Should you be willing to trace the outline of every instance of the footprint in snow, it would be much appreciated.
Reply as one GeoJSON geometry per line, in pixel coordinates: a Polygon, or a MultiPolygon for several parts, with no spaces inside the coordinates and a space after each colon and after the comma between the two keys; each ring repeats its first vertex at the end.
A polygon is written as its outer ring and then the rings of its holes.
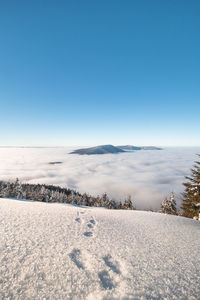
{"type": "Polygon", "coordinates": [[[80,269],[84,269],[84,267],[80,259],[81,253],[82,252],[78,249],[74,248],[70,254],[69,255],[69,256],[75,265],[80,269]]]}
{"type": "Polygon", "coordinates": [[[79,223],[80,223],[80,218],[76,218],[75,221],[79,223]]]}
{"type": "Polygon", "coordinates": [[[91,232],[84,232],[83,235],[87,237],[89,237],[93,236],[93,233],[91,232]]]}
{"type": "Polygon", "coordinates": [[[86,225],[90,228],[94,228],[94,226],[96,223],[94,219],[92,219],[88,222],[90,223],[86,225]]]}
{"type": "Polygon", "coordinates": [[[101,284],[102,288],[106,290],[110,290],[115,287],[115,285],[113,281],[109,275],[109,273],[105,270],[104,270],[100,272],[99,271],[98,276],[99,277],[101,284]]]}
{"type": "Polygon", "coordinates": [[[121,274],[121,273],[117,264],[118,263],[114,263],[112,260],[112,259],[111,255],[106,255],[108,256],[104,256],[103,259],[105,263],[113,272],[117,274],[121,274]]]}

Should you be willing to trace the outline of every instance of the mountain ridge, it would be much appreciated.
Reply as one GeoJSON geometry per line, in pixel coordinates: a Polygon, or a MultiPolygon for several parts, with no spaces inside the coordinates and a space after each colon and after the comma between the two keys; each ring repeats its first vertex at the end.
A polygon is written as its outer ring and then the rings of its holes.
{"type": "Polygon", "coordinates": [[[70,152],[70,154],[89,155],[109,154],[113,154],[122,153],[130,151],[141,150],[162,150],[162,149],[157,147],[151,146],[143,146],[139,147],[130,145],[118,146],[114,146],[110,144],[106,144],[108,145],[103,145],[92,147],[86,148],[82,148],[74,150],[75,151],[70,152]]]}
{"type": "Polygon", "coordinates": [[[83,148],[75,150],[69,153],[71,154],[88,155],[104,154],[115,153],[120,153],[125,152],[125,151],[119,148],[109,144],[107,145],[103,145],[87,148],[83,148]]]}

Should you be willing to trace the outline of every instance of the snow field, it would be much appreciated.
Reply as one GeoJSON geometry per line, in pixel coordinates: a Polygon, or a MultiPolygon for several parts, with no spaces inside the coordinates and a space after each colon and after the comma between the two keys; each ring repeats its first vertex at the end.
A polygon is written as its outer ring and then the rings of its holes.
{"type": "Polygon", "coordinates": [[[109,210],[99,208],[81,207],[64,204],[56,204],[6,199],[0,199],[0,299],[7,299],[196,299],[200,299],[200,222],[180,217],[172,216],[149,212],[137,211],[109,210]]]}

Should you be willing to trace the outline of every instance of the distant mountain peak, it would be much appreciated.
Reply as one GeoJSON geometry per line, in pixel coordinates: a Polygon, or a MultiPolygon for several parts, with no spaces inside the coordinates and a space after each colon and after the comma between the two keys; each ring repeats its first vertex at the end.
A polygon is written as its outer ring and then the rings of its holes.
{"type": "Polygon", "coordinates": [[[70,153],[70,154],[89,155],[107,154],[112,153],[112,154],[125,152],[139,150],[162,150],[162,149],[157,147],[151,146],[143,146],[139,147],[131,145],[118,146],[114,146],[110,144],[106,145],[102,145],[88,148],[85,148],[77,149],[70,153]]]}
{"type": "Polygon", "coordinates": [[[106,154],[113,153],[118,153],[125,152],[124,150],[109,144],[107,145],[102,145],[94,147],[86,148],[79,149],[75,150],[69,154],[89,155],[106,154]]]}

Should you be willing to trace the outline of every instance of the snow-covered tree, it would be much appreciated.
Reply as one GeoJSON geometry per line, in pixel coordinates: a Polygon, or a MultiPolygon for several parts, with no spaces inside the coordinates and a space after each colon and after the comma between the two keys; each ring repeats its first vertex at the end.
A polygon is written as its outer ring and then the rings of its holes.
{"type": "Polygon", "coordinates": [[[67,201],[68,203],[77,204],[77,200],[76,195],[74,191],[70,191],[72,192],[68,195],[67,199],[69,200],[67,201]]]}
{"type": "Polygon", "coordinates": [[[192,218],[196,216],[197,218],[199,213],[198,203],[200,203],[200,161],[196,161],[195,164],[191,170],[191,175],[186,177],[188,181],[184,183],[183,184],[185,188],[185,190],[183,194],[183,200],[181,208],[182,208],[183,214],[184,216],[192,218]]]}
{"type": "Polygon", "coordinates": [[[176,203],[173,191],[170,196],[169,203],[169,214],[171,214],[176,215],[177,213],[176,203]]]}
{"type": "Polygon", "coordinates": [[[9,197],[10,193],[10,184],[9,182],[5,183],[2,182],[1,184],[0,191],[0,197],[5,198],[9,197]]]}
{"type": "Polygon", "coordinates": [[[161,208],[160,212],[163,213],[175,215],[177,214],[176,203],[174,195],[174,193],[172,192],[168,200],[167,196],[164,200],[163,200],[161,204],[161,208]]]}
{"type": "Polygon", "coordinates": [[[122,209],[123,207],[122,203],[123,202],[119,201],[117,203],[117,209],[122,209]]]}
{"type": "Polygon", "coordinates": [[[108,207],[108,203],[109,199],[108,198],[107,193],[104,193],[101,198],[100,201],[100,206],[103,207],[108,207]]]}
{"type": "Polygon", "coordinates": [[[123,209],[133,210],[132,209],[134,208],[133,205],[130,194],[127,199],[125,201],[123,205],[123,209]]]}
{"type": "Polygon", "coordinates": [[[22,185],[21,184],[18,178],[17,178],[14,185],[15,191],[15,197],[18,199],[22,199],[23,197],[22,185]]]}
{"type": "Polygon", "coordinates": [[[101,199],[99,195],[98,195],[95,200],[94,203],[95,208],[96,207],[100,207],[101,205],[101,199]]]}
{"type": "Polygon", "coordinates": [[[88,197],[86,193],[85,192],[81,198],[80,196],[80,204],[84,206],[88,206],[89,205],[88,201],[88,197]]]}
{"type": "Polygon", "coordinates": [[[167,214],[169,210],[169,203],[167,202],[169,202],[167,198],[167,197],[162,201],[161,205],[161,209],[160,212],[162,213],[166,213],[167,214]]]}

